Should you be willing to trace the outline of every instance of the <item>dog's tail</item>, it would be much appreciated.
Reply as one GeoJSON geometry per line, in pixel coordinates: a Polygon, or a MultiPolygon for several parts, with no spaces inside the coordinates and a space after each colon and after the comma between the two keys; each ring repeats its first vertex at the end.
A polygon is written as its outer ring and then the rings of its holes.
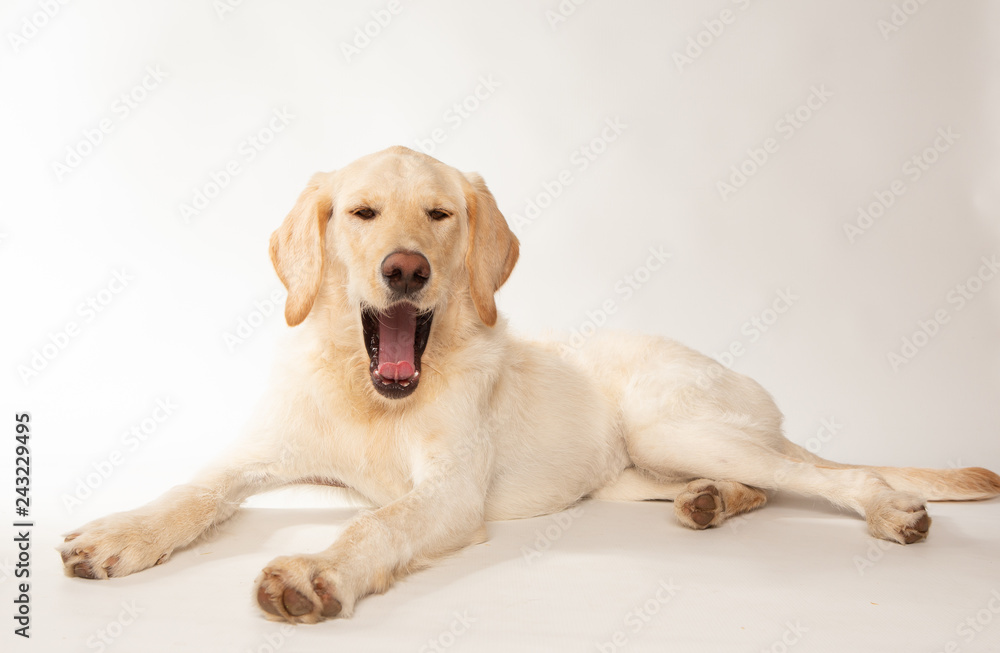
{"type": "Polygon", "coordinates": [[[894,489],[915,494],[932,501],[963,501],[988,499],[1000,495],[1000,476],[985,468],[975,467],[951,469],[901,468],[891,467],[871,467],[894,489]]]}
{"type": "Polygon", "coordinates": [[[966,501],[987,499],[1000,496],[1000,475],[981,467],[946,469],[937,469],[902,467],[890,467],[855,465],[844,464],[826,460],[793,443],[794,452],[789,452],[792,456],[821,466],[844,469],[869,469],[880,475],[893,489],[918,495],[928,501],[966,501]]]}

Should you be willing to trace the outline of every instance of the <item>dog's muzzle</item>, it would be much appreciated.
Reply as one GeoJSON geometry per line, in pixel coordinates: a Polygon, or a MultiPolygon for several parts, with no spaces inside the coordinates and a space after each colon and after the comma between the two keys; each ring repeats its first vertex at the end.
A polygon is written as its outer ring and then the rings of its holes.
{"type": "Polygon", "coordinates": [[[366,349],[370,359],[369,371],[375,389],[386,398],[397,399],[407,397],[415,391],[421,376],[421,357],[428,342],[433,316],[432,312],[419,313],[414,305],[400,302],[383,312],[368,308],[362,309],[362,320],[366,349]]]}
{"type": "Polygon", "coordinates": [[[382,395],[391,399],[403,398],[413,393],[419,382],[421,371],[420,360],[428,341],[433,314],[429,311],[419,311],[414,304],[425,289],[431,275],[431,265],[422,253],[406,250],[398,250],[385,257],[380,266],[381,277],[391,296],[397,302],[384,311],[369,307],[362,307],[362,320],[366,349],[370,359],[370,373],[374,387],[382,395]]]}

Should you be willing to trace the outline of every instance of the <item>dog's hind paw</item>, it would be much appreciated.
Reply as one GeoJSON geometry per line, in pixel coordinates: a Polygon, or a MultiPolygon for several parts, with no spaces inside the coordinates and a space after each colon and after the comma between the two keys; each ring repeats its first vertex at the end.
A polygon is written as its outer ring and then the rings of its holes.
{"type": "Polygon", "coordinates": [[[911,544],[922,541],[927,537],[931,521],[922,499],[913,495],[894,491],[881,493],[865,511],[870,533],[875,537],[904,544],[911,544]]]}
{"type": "Polygon", "coordinates": [[[725,519],[725,503],[721,493],[715,483],[709,480],[698,480],[690,483],[685,489],[674,501],[675,514],[681,523],[693,529],[704,529],[721,524],[725,519]]]}

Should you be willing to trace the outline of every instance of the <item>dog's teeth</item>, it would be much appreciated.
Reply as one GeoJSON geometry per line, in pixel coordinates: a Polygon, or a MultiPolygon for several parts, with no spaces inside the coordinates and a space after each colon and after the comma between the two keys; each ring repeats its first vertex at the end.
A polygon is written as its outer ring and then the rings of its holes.
{"type": "Polygon", "coordinates": [[[402,387],[407,387],[410,385],[410,381],[408,380],[404,381],[401,381],[399,382],[402,387]]]}

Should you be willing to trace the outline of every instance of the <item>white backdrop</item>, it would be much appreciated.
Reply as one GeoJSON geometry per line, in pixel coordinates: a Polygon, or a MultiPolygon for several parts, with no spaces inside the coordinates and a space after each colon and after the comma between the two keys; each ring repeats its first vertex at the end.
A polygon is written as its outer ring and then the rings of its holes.
{"type": "MultiPolygon", "coordinates": [[[[396,143],[423,150],[453,166],[482,173],[523,243],[521,261],[498,301],[514,326],[527,332],[620,328],[665,334],[717,357],[764,383],[786,412],[788,437],[833,460],[878,464],[1000,467],[1000,221],[1000,123],[1000,7],[990,2],[851,1],[562,2],[246,2],[150,3],[35,1],[8,2],[0,14],[3,145],[0,238],[4,342],[3,415],[32,411],[34,518],[54,532],[151,498],[188,475],[233,438],[262,390],[282,324],[280,290],[265,245],[310,175],[396,143]]],[[[35,565],[56,565],[39,543],[35,565]]],[[[4,455],[4,473],[13,474],[13,453],[4,455]]]]}

